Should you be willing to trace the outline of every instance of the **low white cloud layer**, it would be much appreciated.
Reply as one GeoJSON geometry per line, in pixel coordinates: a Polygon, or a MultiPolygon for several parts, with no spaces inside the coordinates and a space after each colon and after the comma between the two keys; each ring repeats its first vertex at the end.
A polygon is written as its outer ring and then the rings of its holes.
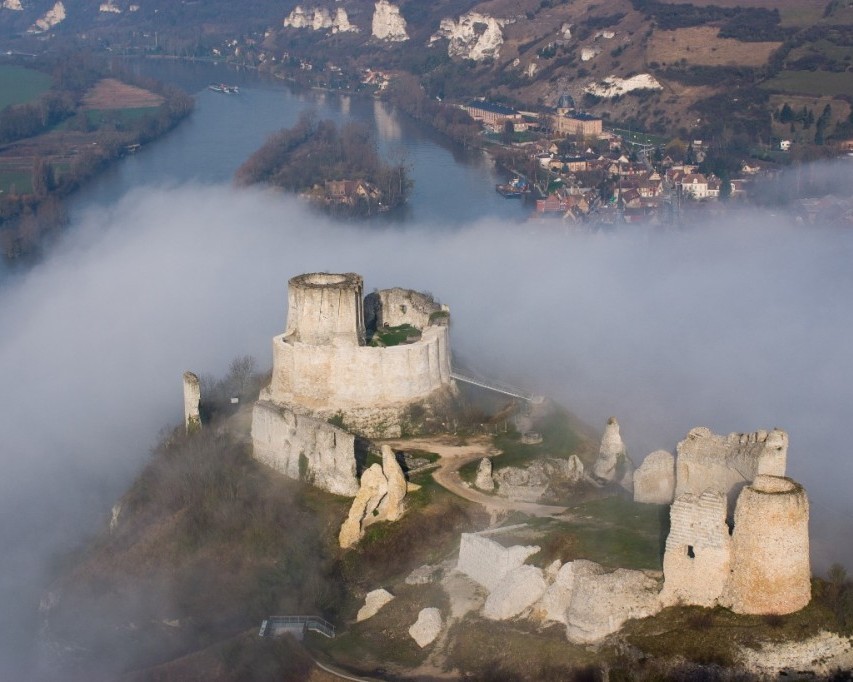
{"type": "MultiPolygon", "coordinates": [[[[779,426],[790,432],[789,474],[805,484],[813,504],[816,566],[853,558],[853,550],[831,538],[853,525],[853,508],[847,490],[853,474],[848,431],[853,400],[853,356],[850,352],[853,234],[829,228],[805,228],[766,213],[745,213],[727,221],[674,232],[634,228],[595,233],[569,233],[555,223],[527,226],[483,222],[455,230],[420,224],[405,229],[333,224],[278,195],[215,185],[135,190],[110,209],[85,213],[60,247],[26,275],[6,281],[0,295],[0,373],[4,388],[0,490],[0,598],[6,606],[0,624],[6,643],[24,635],[49,557],[98,529],[106,510],[142,463],[161,426],[181,420],[181,372],[222,374],[234,356],[252,353],[261,367],[270,363],[270,338],[285,326],[287,278],[308,271],[355,271],[364,274],[366,289],[400,286],[430,291],[453,309],[452,339],[458,355],[482,372],[555,397],[597,428],[612,414],[618,416],[628,448],[637,463],[652,449],[671,449],[693,426],[704,425],[723,433],[779,426]]],[[[0,674],[13,669],[0,649],[0,674]]]]}

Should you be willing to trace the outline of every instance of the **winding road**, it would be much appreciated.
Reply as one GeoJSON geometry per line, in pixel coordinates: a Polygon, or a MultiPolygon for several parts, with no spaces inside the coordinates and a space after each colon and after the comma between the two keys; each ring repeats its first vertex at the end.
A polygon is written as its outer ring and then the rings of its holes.
{"type": "Polygon", "coordinates": [[[557,516],[567,512],[566,507],[548,505],[514,500],[484,493],[468,486],[459,475],[460,468],[469,462],[487,457],[499,457],[502,452],[493,446],[489,437],[481,436],[465,439],[464,443],[451,436],[439,436],[430,438],[402,439],[383,441],[396,450],[421,450],[438,454],[440,458],[438,468],[433,474],[434,481],[455,495],[483,506],[492,517],[508,512],[517,511],[532,516],[557,516]]]}

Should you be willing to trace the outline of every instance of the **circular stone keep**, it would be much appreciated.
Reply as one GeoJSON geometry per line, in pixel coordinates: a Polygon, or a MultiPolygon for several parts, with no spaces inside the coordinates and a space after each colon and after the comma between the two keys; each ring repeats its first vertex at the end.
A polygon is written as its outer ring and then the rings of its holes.
{"type": "Polygon", "coordinates": [[[309,273],[290,278],[288,288],[288,320],[285,335],[286,340],[315,346],[332,345],[360,345],[364,343],[363,282],[362,277],[354,273],[309,273]]]}

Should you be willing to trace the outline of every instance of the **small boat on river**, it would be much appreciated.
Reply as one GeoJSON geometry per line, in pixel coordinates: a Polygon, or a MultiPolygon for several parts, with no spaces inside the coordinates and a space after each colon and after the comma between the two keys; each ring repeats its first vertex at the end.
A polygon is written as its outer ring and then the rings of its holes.
{"type": "Polygon", "coordinates": [[[496,185],[496,191],[506,198],[518,198],[530,193],[531,189],[530,185],[526,179],[520,176],[510,181],[509,183],[496,185]]]}
{"type": "Polygon", "coordinates": [[[238,86],[234,85],[230,85],[223,83],[215,83],[209,85],[208,89],[213,91],[222,93],[227,94],[239,94],[239,90],[238,86]]]}

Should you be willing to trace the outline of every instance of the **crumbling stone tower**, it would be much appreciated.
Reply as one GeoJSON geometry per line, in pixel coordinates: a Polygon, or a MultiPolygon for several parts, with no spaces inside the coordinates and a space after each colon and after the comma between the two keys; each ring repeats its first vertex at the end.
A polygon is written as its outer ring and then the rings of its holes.
{"type": "Polygon", "coordinates": [[[808,524],[809,504],[804,488],[790,478],[759,474],[751,484],[743,489],[738,499],[735,511],[732,544],[732,571],[720,603],[739,613],[756,614],[787,614],[800,610],[808,604],[811,598],[808,524]]]}

